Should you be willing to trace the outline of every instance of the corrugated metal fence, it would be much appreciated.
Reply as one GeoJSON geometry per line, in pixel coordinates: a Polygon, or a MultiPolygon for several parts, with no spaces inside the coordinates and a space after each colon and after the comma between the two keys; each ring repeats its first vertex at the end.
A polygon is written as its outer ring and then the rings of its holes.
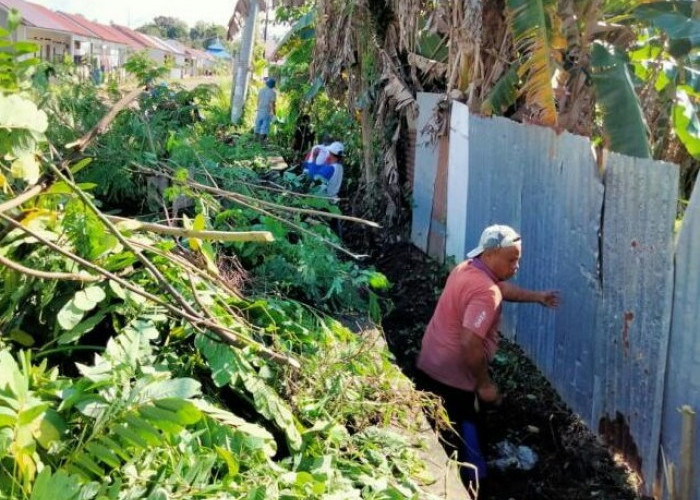
{"type": "MultiPolygon", "coordinates": [[[[674,237],[678,190],[678,166],[609,153],[602,173],[597,169],[588,139],[540,127],[524,125],[501,118],[483,118],[469,114],[465,105],[453,103],[446,176],[437,174],[440,154],[418,133],[415,169],[413,242],[439,259],[443,255],[427,242],[444,232],[434,217],[436,192],[447,186],[446,253],[460,260],[477,242],[482,229],[491,223],[505,223],[518,228],[523,236],[523,255],[517,283],[528,288],[561,290],[562,306],[554,312],[531,304],[505,308],[504,332],[522,345],[572,408],[609,443],[625,453],[629,462],[643,474],[647,494],[658,476],[661,446],[667,461],[679,464],[682,439],[679,406],[700,407],[700,195],[697,190],[688,208],[677,244],[674,237]]],[[[424,123],[433,108],[421,106],[420,123],[424,123]]],[[[700,498],[700,477],[695,477],[695,498],[700,498]]],[[[419,103],[432,104],[431,97],[419,96],[419,103]]]]}

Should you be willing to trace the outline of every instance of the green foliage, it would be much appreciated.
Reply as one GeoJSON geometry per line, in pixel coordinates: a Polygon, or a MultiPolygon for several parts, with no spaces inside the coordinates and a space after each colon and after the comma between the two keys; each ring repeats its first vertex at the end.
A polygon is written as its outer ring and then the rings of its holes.
{"type": "Polygon", "coordinates": [[[124,65],[124,69],[136,77],[140,85],[150,84],[166,75],[169,68],[166,66],[160,66],[150,57],[146,51],[143,51],[132,54],[124,65]]]}
{"type": "Polygon", "coordinates": [[[651,157],[647,136],[647,129],[643,112],[628,69],[626,59],[624,55],[608,48],[602,44],[596,43],[592,51],[593,80],[598,98],[598,106],[601,108],[608,146],[614,151],[632,156],[647,158],[651,157]]]}
{"type": "Polygon", "coordinates": [[[136,29],[136,30],[146,34],[153,35],[166,39],[184,40],[188,38],[189,31],[186,23],[179,19],[169,16],[156,16],[151,24],[147,24],[136,29]]]}
{"type": "MultiPolygon", "coordinates": [[[[110,129],[87,148],[85,157],[58,170],[33,120],[15,128],[34,136],[40,172],[48,185],[41,195],[9,212],[19,223],[5,226],[0,237],[0,255],[18,265],[1,267],[0,278],[0,497],[27,500],[211,498],[270,499],[428,498],[422,493],[423,470],[413,444],[383,428],[391,424],[412,425],[410,410],[420,405],[386,351],[376,347],[372,335],[358,336],[318,310],[366,314],[378,318],[384,305],[379,293],[390,285],[383,275],[341,258],[322,239],[341,243],[321,217],[288,209],[339,212],[328,200],[298,195],[310,187],[292,173],[277,178],[267,169],[266,148],[221,129],[221,93],[205,86],[189,91],[173,87],[144,92],[136,106],[120,111],[110,129]],[[177,239],[139,230],[130,222],[106,222],[104,206],[146,217],[143,173],[151,169],[174,176],[163,197],[185,194],[194,198],[193,206],[175,222],[196,229],[268,229],[279,237],[275,244],[217,244],[197,238],[177,239]],[[228,190],[231,195],[246,196],[247,204],[200,189],[193,181],[228,190]],[[67,175],[68,170],[82,182],[76,186],[67,175]],[[260,212],[262,202],[276,217],[260,212]],[[230,262],[249,265],[245,273],[230,262]],[[237,273],[251,278],[237,283],[237,273]]],[[[56,86],[7,94],[21,96],[35,113],[48,113],[46,134],[57,150],[87,132],[106,110],[105,96],[88,85],[75,92],[70,74],[58,74],[56,86]]],[[[9,179],[2,201],[27,184],[25,177],[9,179]]],[[[19,140],[0,142],[5,159],[19,140]]]]}
{"type": "Polygon", "coordinates": [[[221,25],[206,22],[202,21],[198,21],[189,31],[189,37],[194,47],[206,49],[211,43],[217,40],[223,42],[227,37],[227,31],[225,27],[221,25]]]}
{"type": "Polygon", "coordinates": [[[494,86],[482,104],[481,109],[482,113],[489,115],[494,114],[503,114],[508,108],[514,104],[518,96],[518,87],[519,81],[518,72],[519,66],[516,64],[511,66],[494,86]]]}

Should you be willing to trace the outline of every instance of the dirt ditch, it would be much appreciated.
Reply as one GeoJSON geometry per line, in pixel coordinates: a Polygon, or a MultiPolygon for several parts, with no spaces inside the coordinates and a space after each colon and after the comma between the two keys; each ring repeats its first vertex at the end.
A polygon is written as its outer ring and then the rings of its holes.
{"type": "MultiPolygon", "coordinates": [[[[638,498],[635,492],[635,476],[604,447],[574,413],[569,409],[534,365],[516,344],[504,341],[498,355],[493,364],[493,375],[505,395],[504,402],[500,409],[487,411],[486,429],[489,445],[486,450],[487,460],[500,458],[495,444],[506,440],[515,446],[527,446],[537,454],[538,460],[530,471],[511,469],[500,471],[491,467],[489,480],[484,485],[480,499],[508,500],[585,499],[630,500],[638,498]]],[[[395,308],[386,318],[383,324],[388,343],[400,366],[409,377],[415,376],[414,363],[425,326],[429,320],[448,272],[409,244],[399,244],[385,249],[375,262],[376,267],[387,276],[393,284],[390,294],[395,308]]]]}

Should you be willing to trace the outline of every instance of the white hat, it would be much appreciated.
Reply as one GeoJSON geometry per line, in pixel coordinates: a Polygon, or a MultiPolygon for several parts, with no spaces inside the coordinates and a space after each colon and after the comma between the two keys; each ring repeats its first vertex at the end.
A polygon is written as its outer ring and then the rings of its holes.
{"type": "Polygon", "coordinates": [[[479,240],[479,245],[467,254],[467,258],[473,258],[482,254],[485,250],[515,246],[521,239],[520,235],[511,227],[504,225],[491,225],[484,229],[479,240]]]}
{"type": "Polygon", "coordinates": [[[344,145],[340,142],[335,142],[331,143],[328,147],[328,152],[336,156],[341,156],[344,152],[344,145]]]}

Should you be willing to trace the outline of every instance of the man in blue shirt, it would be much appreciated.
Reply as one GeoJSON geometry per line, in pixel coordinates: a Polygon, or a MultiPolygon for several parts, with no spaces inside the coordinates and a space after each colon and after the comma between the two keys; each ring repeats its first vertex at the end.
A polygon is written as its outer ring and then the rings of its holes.
{"type": "Polygon", "coordinates": [[[276,113],[276,92],[274,89],[276,83],[273,78],[266,79],[266,86],[261,89],[258,95],[257,104],[257,112],[254,129],[254,133],[257,140],[265,141],[269,132],[270,125],[276,113]]]}

